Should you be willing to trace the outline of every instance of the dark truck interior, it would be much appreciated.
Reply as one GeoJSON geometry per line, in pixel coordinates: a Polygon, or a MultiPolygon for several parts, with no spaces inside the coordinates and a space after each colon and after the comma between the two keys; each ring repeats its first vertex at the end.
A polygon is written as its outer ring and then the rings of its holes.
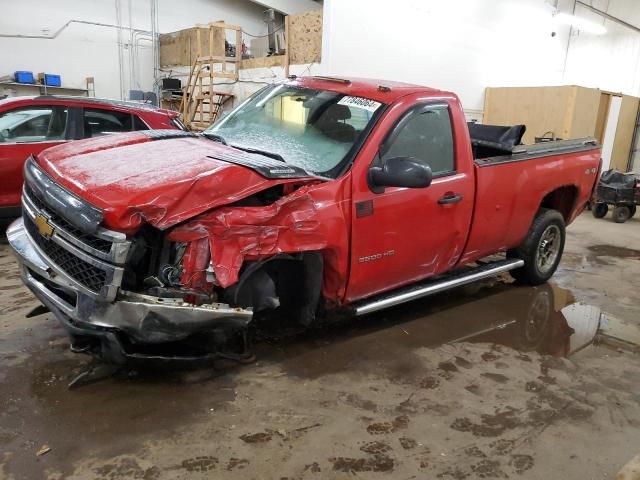
{"type": "Polygon", "coordinates": [[[526,125],[502,126],[480,124],[473,122],[468,122],[468,127],[470,135],[474,159],[481,159],[491,157],[507,155],[511,155],[515,147],[522,144],[522,138],[526,130],[526,125]]]}

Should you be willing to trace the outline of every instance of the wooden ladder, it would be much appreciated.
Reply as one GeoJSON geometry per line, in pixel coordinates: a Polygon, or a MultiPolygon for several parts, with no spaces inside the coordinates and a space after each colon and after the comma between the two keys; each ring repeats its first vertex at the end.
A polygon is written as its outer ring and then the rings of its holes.
{"type": "Polygon", "coordinates": [[[238,80],[238,71],[242,57],[242,33],[240,27],[222,22],[212,22],[203,27],[199,25],[196,31],[197,45],[197,55],[191,69],[187,83],[184,88],[180,110],[183,122],[188,129],[196,131],[202,131],[214,123],[221,113],[225,103],[233,97],[231,93],[214,90],[215,83],[213,79],[222,78],[238,80]],[[235,56],[227,56],[225,37],[228,30],[235,31],[235,56]],[[208,28],[209,45],[207,57],[202,55],[201,32],[202,28],[208,28]],[[233,71],[228,71],[227,63],[234,63],[233,71]],[[216,55],[216,50],[221,51],[222,55],[216,55]]]}

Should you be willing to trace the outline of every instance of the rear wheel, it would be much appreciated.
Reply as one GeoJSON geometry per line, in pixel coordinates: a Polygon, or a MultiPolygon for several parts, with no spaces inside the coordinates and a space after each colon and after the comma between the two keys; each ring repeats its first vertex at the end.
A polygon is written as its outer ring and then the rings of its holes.
{"type": "Polygon", "coordinates": [[[511,271],[511,275],[519,282],[534,285],[538,285],[547,281],[555,272],[562,256],[565,240],[565,224],[562,216],[558,211],[547,209],[541,209],[535,218],[523,243],[517,248],[507,252],[508,258],[519,258],[525,261],[524,266],[511,271]]]}
{"type": "Polygon", "coordinates": [[[592,206],[592,215],[596,218],[601,218],[605,217],[608,212],[608,205],[605,203],[596,203],[596,204],[592,206]]]}
{"type": "Polygon", "coordinates": [[[630,205],[631,217],[635,216],[636,212],[636,205],[632,205],[631,207],[630,205]]]}
{"type": "Polygon", "coordinates": [[[619,223],[623,223],[630,219],[632,215],[631,209],[628,206],[622,205],[615,207],[612,214],[614,222],[619,223]]]}

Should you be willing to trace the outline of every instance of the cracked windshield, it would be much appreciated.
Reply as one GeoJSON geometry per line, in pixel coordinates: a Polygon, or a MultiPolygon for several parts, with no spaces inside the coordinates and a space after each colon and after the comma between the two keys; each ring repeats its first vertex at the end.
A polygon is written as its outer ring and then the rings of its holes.
{"type": "Polygon", "coordinates": [[[380,107],[380,103],[365,98],[348,96],[335,92],[280,85],[266,88],[255,95],[215,125],[206,131],[207,134],[215,134],[228,144],[240,148],[255,149],[272,154],[280,155],[286,163],[300,167],[310,172],[334,177],[339,174],[342,164],[380,107]]]}

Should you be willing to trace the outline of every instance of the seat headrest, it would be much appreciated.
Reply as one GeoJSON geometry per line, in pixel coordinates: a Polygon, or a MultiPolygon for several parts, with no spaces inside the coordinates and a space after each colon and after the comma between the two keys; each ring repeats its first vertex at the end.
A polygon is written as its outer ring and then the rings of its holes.
{"type": "Polygon", "coordinates": [[[345,120],[351,118],[351,113],[350,109],[346,105],[334,104],[327,108],[324,114],[324,117],[333,120],[345,120]]]}

